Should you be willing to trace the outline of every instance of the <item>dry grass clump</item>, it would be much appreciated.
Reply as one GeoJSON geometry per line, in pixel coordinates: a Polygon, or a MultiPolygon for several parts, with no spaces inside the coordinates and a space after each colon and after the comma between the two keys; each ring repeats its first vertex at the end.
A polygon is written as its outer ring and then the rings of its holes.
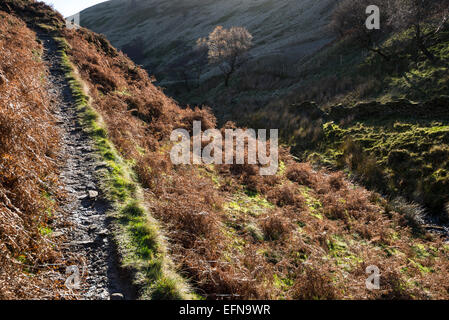
{"type": "Polygon", "coordinates": [[[276,205],[280,207],[289,206],[295,206],[301,208],[304,204],[304,199],[298,192],[296,187],[292,184],[286,184],[282,185],[278,185],[267,192],[267,200],[276,205]]]}
{"type": "MultiPolygon", "coordinates": [[[[206,108],[182,109],[152,84],[153,80],[121,53],[114,50],[96,35],[82,28],[77,31],[67,31],[65,36],[70,46],[68,52],[71,60],[77,66],[84,81],[88,83],[93,106],[100,112],[108,129],[109,136],[123,156],[134,163],[134,168],[140,182],[145,187],[146,199],[153,215],[163,223],[170,246],[170,252],[179,269],[191,282],[198,294],[211,299],[224,297],[250,299],[345,299],[421,297],[421,293],[428,292],[427,298],[443,298],[448,296],[449,281],[443,277],[448,266],[449,248],[435,236],[420,238],[404,223],[401,214],[393,210],[385,210],[386,203],[378,196],[352,184],[342,174],[315,170],[308,164],[293,161],[286,150],[281,149],[280,163],[285,167],[275,176],[263,177],[258,174],[259,168],[253,165],[188,166],[184,165],[173,166],[169,158],[170,144],[169,139],[172,129],[183,128],[191,131],[193,120],[201,120],[203,130],[215,127],[215,119],[206,108]],[[385,278],[386,284],[379,292],[368,291],[365,286],[366,267],[373,264],[378,266],[383,273],[396,272],[394,277],[385,278]]],[[[224,128],[233,128],[229,122],[224,128]]]]}
{"type": "Polygon", "coordinates": [[[337,295],[333,286],[331,277],[330,279],[327,274],[323,274],[322,270],[318,270],[306,267],[302,274],[298,276],[295,284],[292,290],[292,298],[299,300],[332,300],[336,299],[337,295]]]}
{"type": "Polygon", "coordinates": [[[57,154],[59,147],[59,134],[52,113],[50,101],[45,82],[41,79],[45,69],[40,59],[41,48],[36,41],[35,36],[22,21],[0,10],[0,187],[0,299],[14,299],[48,297],[57,297],[57,292],[52,290],[56,285],[45,275],[49,270],[41,265],[55,263],[58,258],[54,240],[49,238],[57,200],[58,180],[57,154]]]}
{"type": "Polygon", "coordinates": [[[263,231],[265,236],[265,239],[269,241],[275,241],[287,236],[290,228],[290,223],[286,217],[282,216],[282,212],[270,214],[262,220],[261,225],[263,231]]]}
{"type": "Polygon", "coordinates": [[[65,22],[63,16],[59,13],[43,2],[32,0],[3,0],[0,4],[0,10],[10,14],[15,15],[25,22],[38,28],[43,29],[46,31],[53,31],[61,29],[65,26],[65,22]]]}
{"type": "Polygon", "coordinates": [[[305,186],[312,186],[314,183],[315,176],[311,167],[310,164],[306,163],[294,163],[287,169],[286,174],[287,178],[290,180],[305,186]]]}

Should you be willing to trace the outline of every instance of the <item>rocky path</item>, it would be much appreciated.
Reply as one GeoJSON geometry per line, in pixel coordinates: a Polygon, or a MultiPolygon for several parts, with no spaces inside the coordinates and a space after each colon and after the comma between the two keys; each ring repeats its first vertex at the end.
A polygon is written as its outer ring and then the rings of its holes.
{"type": "Polygon", "coordinates": [[[79,257],[77,266],[73,266],[70,275],[78,269],[80,278],[80,289],[76,290],[78,299],[135,299],[135,293],[132,287],[119,271],[107,213],[112,205],[104,198],[99,186],[98,171],[105,168],[97,158],[93,148],[91,139],[84,133],[79,123],[72,95],[61,65],[61,60],[57,44],[51,36],[44,34],[38,34],[39,39],[43,43],[45,50],[43,57],[49,68],[49,81],[51,85],[49,91],[53,99],[58,106],[56,113],[62,136],[64,165],[61,169],[61,179],[64,184],[68,198],[67,202],[62,209],[67,213],[71,228],[59,231],[69,239],[64,248],[67,252],[74,253],[79,257]]]}

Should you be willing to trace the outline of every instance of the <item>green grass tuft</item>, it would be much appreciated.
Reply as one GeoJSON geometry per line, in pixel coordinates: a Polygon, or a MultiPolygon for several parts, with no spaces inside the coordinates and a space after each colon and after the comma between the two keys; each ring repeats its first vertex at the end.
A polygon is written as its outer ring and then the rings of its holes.
{"type": "Polygon", "coordinates": [[[79,112],[81,124],[92,139],[101,158],[107,165],[108,170],[104,170],[102,177],[103,189],[107,191],[108,196],[115,206],[115,210],[111,214],[115,219],[115,239],[118,245],[119,254],[122,261],[122,267],[133,270],[134,276],[134,284],[140,288],[140,299],[191,299],[196,297],[191,293],[184,279],[174,272],[174,268],[167,254],[166,245],[157,222],[145,208],[143,198],[143,193],[139,185],[134,179],[135,173],[121,157],[108,137],[108,132],[100,116],[89,104],[90,97],[85,93],[83,85],[69,59],[67,52],[70,47],[64,38],[54,38],[59,44],[63,67],[79,112]]]}

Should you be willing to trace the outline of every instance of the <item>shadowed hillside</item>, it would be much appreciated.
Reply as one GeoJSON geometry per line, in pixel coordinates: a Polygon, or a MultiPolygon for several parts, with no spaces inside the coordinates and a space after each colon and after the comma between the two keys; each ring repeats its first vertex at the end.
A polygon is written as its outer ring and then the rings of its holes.
{"type": "Polygon", "coordinates": [[[293,0],[285,0],[275,1],[271,0],[253,1],[179,0],[173,1],[151,0],[114,0],[88,8],[81,12],[81,25],[99,33],[105,34],[112,43],[130,56],[137,63],[142,65],[154,75],[162,85],[174,80],[179,80],[175,72],[177,65],[195,44],[198,38],[207,36],[218,24],[226,27],[237,26],[245,26],[255,37],[255,46],[250,52],[256,59],[281,63],[288,65],[306,55],[314,52],[330,41],[332,37],[325,30],[328,18],[335,1],[331,0],[320,1],[310,0],[299,1],[293,0]]]}
{"type": "MultiPolygon", "coordinates": [[[[21,33],[17,34],[5,23],[1,24],[1,41],[10,40],[13,34],[23,40],[15,46],[28,48],[25,52],[15,51],[14,65],[21,66],[21,56],[33,60],[33,49],[38,49],[36,35],[28,28],[35,28],[57,43],[63,75],[69,85],[80,127],[93,141],[93,147],[101,161],[102,193],[116,205],[108,214],[118,251],[120,267],[131,275],[131,279],[138,288],[139,297],[146,299],[182,299],[186,298],[217,299],[224,297],[247,299],[448,299],[449,281],[447,276],[449,249],[445,237],[428,231],[422,224],[422,213],[418,207],[399,201],[390,203],[379,195],[353,183],[340,171],[313,168],[309,163],[297,163],[285,147],[280,147],[279,170],[274,176],[260,176],[260,165],[174,165],[170,159],[172,129],[183,128],[191,132],[193,121],[201,121],[203,130],[217,127],[221,129],[237,127],[231,122],[220,128],[210,108],[182,108],[155,85],[152,77],[112,45],[105,37],[84,28],[68,30],[57,20],[34,21],[33,13],[38,8],[44,9],[44,16],[51,16],[49,7],[35,7],[35,1],[24,1],[22,6],[0,7],[19,17],[9,19],[20,26],[21,33]],[[380,290],[368,290],[366,286],[367,266],[379,267],[382,276],[380,290]],[[28,27],[20,21],[20,17],[28,22],[28,27]]],[[[6,251],[8,258],[0,261],[9,267],[19,259],[25,268],[16,271],[23,277],[37,272],[32,270],[40,251],[21,243],[19,248],[9,242],[11,237],[0,238],[2,253],[6,251]],[[29,253],[30,260],[22,259],[23,252],[29,253]]],[[[0,150],[2,192],[30,202],[25,191],[13,187],[19,176],[9,163],[13,145],[0,150]],[[4,183],[3,176],[12,177],[4,183]]],[[[7,101],[0,100],[0,130],[13,138],[24,120],[12,111],[7,101]]],[[[29,97],[24,83],[8,72],[11,68],[5,59],[0,66],[7,80],[0,84],[5,93],[17,91],[19,101],[35,101],[29,97]]],[[[45,144],[51,139],[31,126],[29,135],[44,141],[35,145],[27,157],[42,153],[51,158],[54,146],[45,144]]],[[[22,220],[8,220],[9,215],[1,215],[1,225],[9,227],[12,235],[22,220]]],[[[0,278],[4,292],[20,289],[20,283],[4,281],[0,278]]],[[[46,66],[39,62],[31,73],[38,84],[38,75],[46,66]]],[[[43,208],[30,206],[28,214],[40,218],[43,208]]],[[[47,172],[28,164],[32,174],[46,177],[47,172]]],[[[20,103],[21,110],[40,120],[40,115],[23,107],[27,103],[20,103]]],[[[37,234],[42,225],[30,223],[25,227],[37,234]]],[[[2,207],[13,208],[7,198],[0,198],[2,207]]],[[[37,180],[31,180],[37,194],[42,191],[37,180]]],[[[35,103],[43,112],[46,99],[35,103]]],[[[320,109],[312,117],[328,117],[320,109]]],[[[5,46],[0,47],[4,54],[9,53],[5,46]]]]}

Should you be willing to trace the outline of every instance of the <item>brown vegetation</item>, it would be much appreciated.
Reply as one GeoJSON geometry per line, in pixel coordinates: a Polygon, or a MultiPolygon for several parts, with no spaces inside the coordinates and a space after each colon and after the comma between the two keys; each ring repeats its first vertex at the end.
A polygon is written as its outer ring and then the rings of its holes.
{"type": "Polygon", "coordinates": [[[46,265],[58,262],[59,254],[55,247],[56,239],[50,239],[48,234],[51,230],[58,198],[58,178],[57,155],[60,142],[46,86],[46,82],[42,80],[45,70],[40,58],[42,47],[36,42],[34,33],[29,30],[22,21],[0,10],[0,188],[0,299],[35,298],[54,298],[59,295],[55,289],[58,283],[50,279],[51,272],[46,265]]]}
{"type": "Polygon", "coordinates": [[[145,190],[148,206],[165,227],[172,255],[179,269],[191,282],[198,293],[210,299],[225,296],[249,299],[281,298],[294,299],[374,298],[391,297],[395,298],[412,297],[440,298],[447,297],[448,283],[444,276],[447,265],[448,247],[435,236],[417,237],[399,213],[387,209],[386,202],[378,196],[348,182],[343,174],[314,170],[309,164],[297,164],[284,149],[280,163],[285,167],[274,177],[259,177],[257,166],[244,165],[202,166],[172,166],[169,157],[171,129],[180,128],[191,130],[193,120],[201,120],[205,129],[215,127],[215,119],[207,109],[181,109],[158,88],[153,85],[151,78],[122,54],[99,42],[100,37],[82,28],[77,31],[67,31],[66,38],[70,45],[69,56],[88,85],[94,106],[102,115],[108,128],[108,134],[124,157],[135,162],[135,170],[145,190]],[[383,289],[379,291],[367,291],[365,287],[365,267],[375,264],[387,275],[383,289]]]}
{"type": "MultiPolygon", "coordinates": [[[[110,45],[104,37],[82,30],[65,31],[64,36],[69,43],[68,54],[88,87],[93,106],[101,115],[107,127],[107,133],[122,156],[133,163],[140,182],[145,188],[146,201],[153,214],[163,223],[170,246],[170,252],[179,269],[190,281],[199,294],[211,299],[224,296],[248,299],[361,299],[366,298],[405,299],[448,298],[449,282],[447,278],[449,247],[436,235],[427,234],[416,225],[412,231],[408,218],[376,194],[355,185],[346,179],[343,174],[313,169],[310,165],[294,162],[286,150],[282,150],[279,173],[275,176],[263,177],[258,175],[258,167],[249,165],[197,166],[172,166],[168,153],[170,149],[169,137],[172,130],[178,128],[191,129],[193,120],[200,120],[204,130],[215,126],[216,120],[207,108],[182,109],[152,84],[153,79],[110,45]],[[368,291],[365,286],[366,266],[377,265],[381,271],[381,291],[368,291]]],[[[0,298],[21,298],[46,296],[40,288],[55,285],[36,271],[41,264],[57,261],[57,254],[41,231],[53,219],[48,213],[57,185],[55,155],[58,145],[57,134],[40,77],[44,69],[33,49],[40,50],[32,33],[18,20],[6,15],[0,21],[0,50],[8,59],[0,60],[0,167],[1,171],[0,182],[0,253],[0,298]]]]}

